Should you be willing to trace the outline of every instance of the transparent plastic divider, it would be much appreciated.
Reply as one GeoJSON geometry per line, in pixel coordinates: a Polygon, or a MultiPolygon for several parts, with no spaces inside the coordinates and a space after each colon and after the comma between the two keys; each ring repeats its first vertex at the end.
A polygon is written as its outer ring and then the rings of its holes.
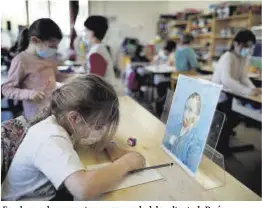
{"type": "Polygon", "coordinates": [[[197,181],[201,184],[203,188],[208,190],[224,186],[226,183],[225,171],[225,167],[224,156],[216,150],[216,147],[226,118],[225,114],[219,111],[216,111],[213,119],[205,147],[203,156],[198,169],[195,177],[197,181]]]}

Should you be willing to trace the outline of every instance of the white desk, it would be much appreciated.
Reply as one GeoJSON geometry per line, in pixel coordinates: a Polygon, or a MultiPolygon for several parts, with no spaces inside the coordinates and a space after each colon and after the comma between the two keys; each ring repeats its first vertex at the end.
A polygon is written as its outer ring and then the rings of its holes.
{"type": "Polygon", "coordinates": [[[165,64],[160,64],[162,65],[150,65],[145,67],[146,70],[152,73],[157,74],[164,74],[169,73],[176,72],[175,68],[165,64]]]}
{"type": "Polygon", "coordinates": [[[130,64],[132,67],[141,66],[145,67],[151,64],[148,62],[131,62],[130,64]]]}
{"type": "MultiPolygon", "coordinates": [[[[238,94],[228,89],[223,88],[223,91],[227,93],[229,93],[241,99],[241,98],[244,99],[248,100],[262,104],[262,95],[254,96],[247,95],[243,94],[238,94]]],[[[190,77],[201,79],[202,79],[210,81],[212,80],[212,76],[214,75],[194,75],[190,77]]]]}

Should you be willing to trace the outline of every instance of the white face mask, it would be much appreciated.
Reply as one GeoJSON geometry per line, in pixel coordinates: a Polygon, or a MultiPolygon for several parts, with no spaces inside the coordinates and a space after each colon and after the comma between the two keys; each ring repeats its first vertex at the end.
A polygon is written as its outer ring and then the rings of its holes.
{"type": "Polygon", "coordinates": [[[90,45],[90,42],[87,36],[85,34],[82,38],[83,41],[86,46],[90,45]]]}
{"type": "Polygon", "coordinates": [[[90,38],[92,37],[90,33],[90,31],[85,30],[82,35],[82,39],[83,41],[87,46],[91,45],[91,41],[90,38]]]}
{"type": "MultiPolygon", "coordinates": [[[[98,130],[92,130],[89,132],[91,133],[86,133],[86,135],[88,134],[88,136],[80,136],[85,133],[83,132],[77,132],[75,128],[72,125],[72,127],[74,131],[71,137],[73,139],[73,143],[79,142],[79,144],[89,146],[99,142],[103,137],[104,134],[106,130],[106,129],[104,126],[102,129],[98,130]],[[76,136],[77,135],[79,136],[76,136]]],[[[85,123],[85,127],[80,130],[81,131],[83,131],[84,128],[87,132],[90,128],[82,116],[81,116],[84,123],[85,123]]]]}
{"type": "Polygon", "coordinates": [[[92,145],[99,142],[99,140],[100,142],[105,132],[105,131],[104,127],[102,130],[92,130],[87,138],[81,138],[79,142],[82,145],[92,145]]]}

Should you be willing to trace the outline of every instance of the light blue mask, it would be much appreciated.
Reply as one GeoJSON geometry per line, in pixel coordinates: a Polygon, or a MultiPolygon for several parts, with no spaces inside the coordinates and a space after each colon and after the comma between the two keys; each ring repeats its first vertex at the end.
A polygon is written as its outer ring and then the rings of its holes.
{"type": "Polygon", "coordinates": [[[39,50],[37,47],[36,51],[37,55],[42,58],[46,59],[47,58],[53,57],[57,52],[57,49],[47,47],[47,48],[43,50],[39,50]]]}
{"type": "Polygon", "coordinates": [[[249,53],[249,49],[247,48],[242,48],[240,52],[240,56],[245,57],[247,57],[249,53]]]}
{"type": "Polygon", "coordinates": [[[90,44],[90,42],[87,35],[83,35],[82,40],[86,46],[89,46],[90,44]]]}

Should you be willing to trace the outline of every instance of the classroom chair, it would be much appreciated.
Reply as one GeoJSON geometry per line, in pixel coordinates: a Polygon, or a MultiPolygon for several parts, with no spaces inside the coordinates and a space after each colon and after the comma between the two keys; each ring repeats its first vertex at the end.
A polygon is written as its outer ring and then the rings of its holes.
{"type": "Polygon", "coordinates": [[[17,101],[17,102],[11,99],[7,99],[1,94],[1,113],[3,117],[2,120],[2,122],[4,118],[6,121],[6,117],[8,118],[11,116],[4,116],[7,115],[11,115],[12,118],[15,118],[19,116],[23,110],[22,101],[17,101]],[[8,114],[3,114],[3,113],[7,113],[8,114]]]}
{"type": "MultiPolygon", "coordinates": [[[[14,156],[23,140],[29,126],[24,116],[21,116],[14,119],[9,120],[2,123],[1,132],[1,182],[2,184],[8,172],[10,166],[14,157],[14,156]]],[[[73,201],[73,197],[64,186],[56,192],[56,197],[50,201],[73,201]]]]}
{"type": "Polygon", "coordinates": [[[180,74],[188,76],[197,75],[197,71],[195,70],[188,70],[190,71],[180,72],[173,72],[171,75],[171,89],[173,90],[175,89],[178,77],[180,74]]]}
{"type": "Polygon", "coordinates": [[[5,178],[12,161],[17,150],[23,139],[28,127],[28,124],[24,116],[21,116],[14,119],[9,120],[2,123],[1,132],[1,163],[1,183],[3,182],[5,178]]]}

